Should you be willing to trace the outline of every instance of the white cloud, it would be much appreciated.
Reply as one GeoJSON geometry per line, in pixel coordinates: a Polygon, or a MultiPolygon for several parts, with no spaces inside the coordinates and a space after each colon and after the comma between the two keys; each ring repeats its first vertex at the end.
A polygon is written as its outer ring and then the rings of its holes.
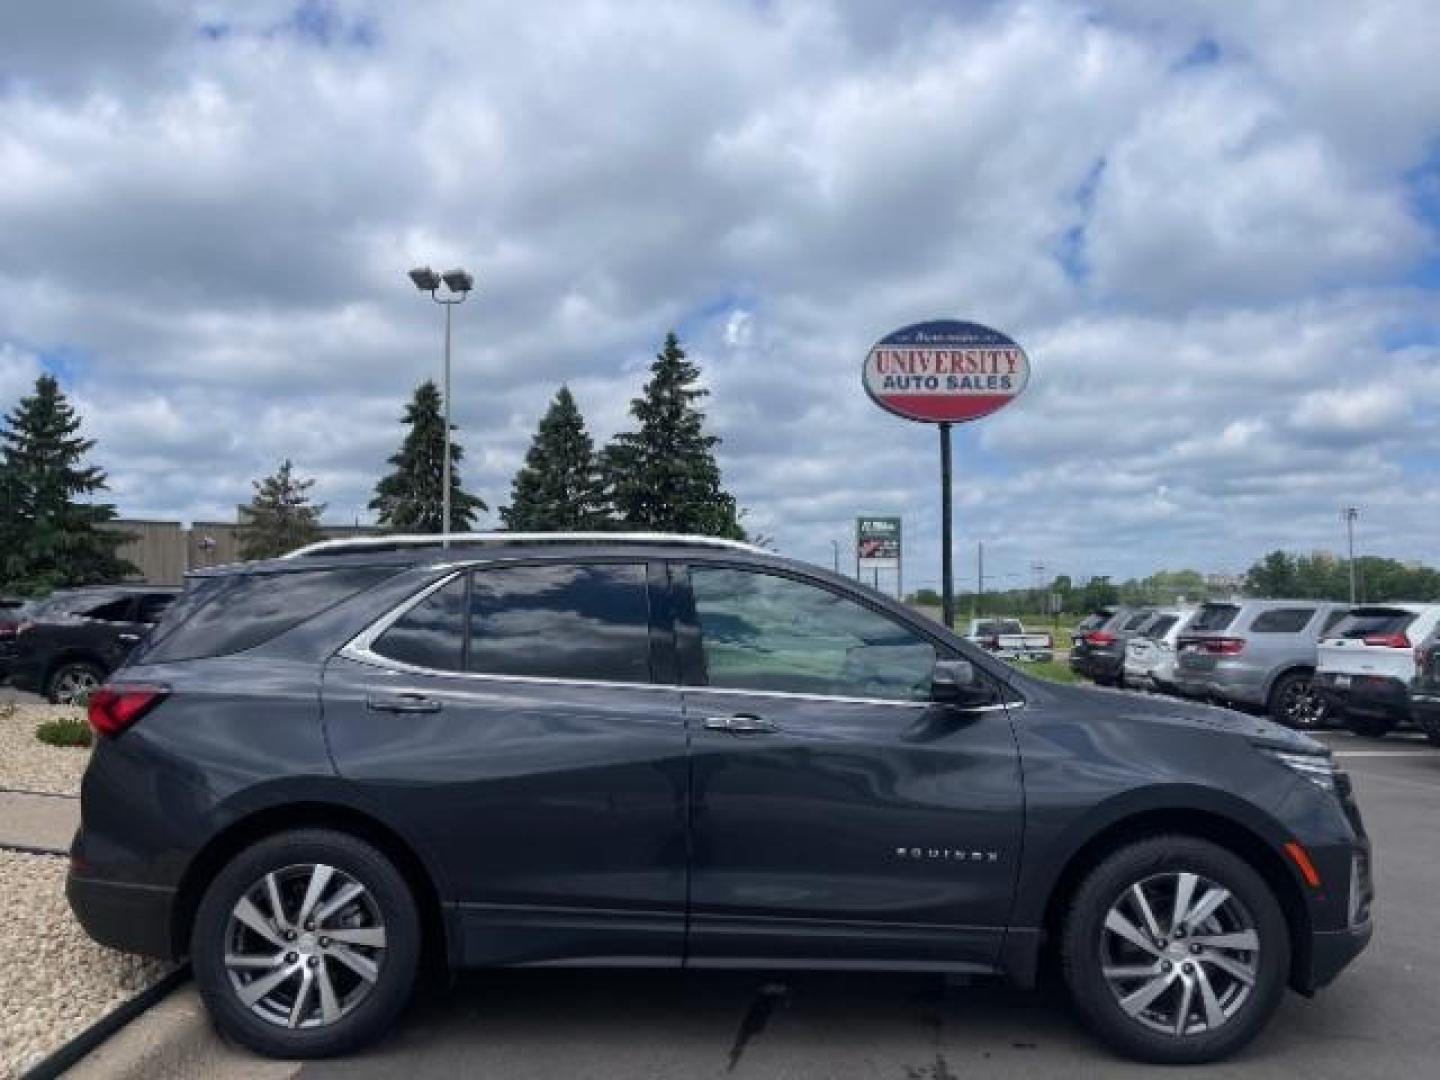
{"type": "Polygon", "coordinates": [[[255,478],[290,456],[341,520],[363,512],[414,384],[439,372],[440,313],[403,278],[412,264],[468,265],[479,289],[455,314],[456,411],[469,452],[465,474],[493,506],[503,503],[534,424],[562,379],[573,388],[597,439],[617,431],[664,331],[675,326],[704,367],[725,474],[756,525],[788,551],[824,562],[856,511],[904,511],[918,581],[934,578],[936,432],[878,412],[859,389],[859,360],[872,340],[900,324],[947,313],[1000,325],[1028,346],[1036,373],[1023,400],[957,438],[957,504],[963,551],[985,537],[997,563],[1112,574],[1186,562],[1234,570],[1267,547],[1329,544],[1342,501],[1384,508],[1397,554],[1436,560],[1432,464],[1440,444],[1440,302],[1414,268],[1434,253],[1434,227],[1412,190],[1440,133],[1439,28],[1422,3],[1315,4],[1297,21],[1290,5],[1039,0],[1013,5],[907,4],[901,17],[861,2],[432,4],[420,15],[377,4],[206,3],[105,6],[83,21],[60,5],[0,7],[0,405],[14,400],[44,364],[58,368],[83,410],[126,512],[227,517],[255,478]]]}

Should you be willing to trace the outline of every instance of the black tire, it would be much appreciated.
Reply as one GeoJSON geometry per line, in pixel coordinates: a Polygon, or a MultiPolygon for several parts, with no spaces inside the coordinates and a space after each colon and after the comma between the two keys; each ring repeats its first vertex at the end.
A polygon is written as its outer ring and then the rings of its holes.
{"type": "MultiPolygon", "coordinates": [[[[415,901],[407,883],[387,857],[371,845],[343,832],[306,828],[272,836],[242,851],[217,874],[202,897],[192,929],[191,958],[195,981],[215,1023],[225,1034],[258,1053],[271,1057],[309,1059],[348,1053],[379,1037],[393,1025],[411,997],[421,950],[421,928],[415,901]],[[379,972],[356,1003],[335,1020],[312,1027],[287,1027],[262,1017],[241,1001],[224,959],[233,942],[232,911],[271,873],[290,873],[308,865],[330,866],[367,890],[384,933],[384,949],[368,951],[379,972]]],[[[326,974],[327,985],[348,977],[356,988],[364,983],[332,955],[317,959],[326,974]]],[[[316,950],[326,945],[318,929],[292,947],[316,950]]],[[[296,975],[306,975],[298,966],[309,962],[300,953],[288,953],[286,959],[297,957],[296,975]]],[[[306,1000],[319,1009],[317,985],[306,1000]]],[[[334,913],[337,917],[351,909],[347,905],[334,913]]],[[[256,938],[264,951],[274,947],[256,938]]]]}
{"type": "Polygon", "coordinates": [[[1416,725],[1433,745],[1440,746],[1440,716],[1429,712],[1416,712],[1415,719],[1416,725]]]}
{"type": "Polygon", "coordinates": [[[89,694],[103,683],[106,674],[103,668],[93,662],[76,660],[62,663],[52,671],[46,683],[45,696],[52,704],[64,704],[83,705],[89,694]]]}
{"type": "Polygon", "coordinates": [[[1392,716],[1384,715],[1347,713],[1344,721],[1347,728],[1354,734],[1370,738],[1382,738],[1392,731],[1397,725],[1397,720],[1392,716]]]}
{"type": "MultiPolygon", "coordinates": [[[[1196,1064],[1222,1059],[1246,1044],[1262,1029],[1278,1005],[1286,987],[1290,965],[1290,940],[1286,919],[1268,885],[1250,865],[1219,845],[1187,836],[1167,835],[1131,844],[1110,854],[1086,876],[1073,896],[1064,920],[1061,942],[1062,972],[1078,1014],[1098,1036],[1127,1057],[1159,1064],[1196,1064]],[[1168,875],[1193,874],[1226,890],[1252,922],[1259,948],[1253,955],[1253,981],[1242,995],[1237,982],[1218,992],[1213,989],[1217,976],[1180,975],[1180,968],[1199,969],[1195,956],[1146,960],[1175,974],[1149,974],[1136,978],[1140,986],[1158,978],[1168,987],[1155,1001],[1158,1007],[1203,982],[1215,993],[1233,994],[1233,1013],[1210,1028],[1201,991],[1192,989],[1187,1011],[1176,1004],[1174,1012],[1186,1020],[1180,1026],[1194,1028],[1181,1035],[1147,1026],[1155,1017],[1137,1018],[1124,1010],[1116,987],[1105,974],[1106,919],[1136,883],[1164,882],[1168,875]]],[[[1166,931],[1170,913],[1156,911],[1162,933],[1166,931]]],[[[1204,951],[1198,938],[1187,948],[1204,951]]]]}
{"type": "Polygon", "coordinates": [[[1297,670],[1283,674],[1273,685],[1267,704],[1267,714],[1277,723],[1299,730],[1314,730],[1326,726],[1329,712],[1328,705],[1315,688],[1313,672],[1306,670],[1297,670]]]}

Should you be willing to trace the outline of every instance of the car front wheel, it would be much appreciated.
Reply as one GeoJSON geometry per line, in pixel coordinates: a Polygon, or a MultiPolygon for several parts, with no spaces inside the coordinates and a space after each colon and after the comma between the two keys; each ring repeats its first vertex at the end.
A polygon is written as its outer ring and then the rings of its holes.
{"type": "Polygon", "coordinates": [[[1126,1056],[1161,1064],[1203,1063],[1224,1058],[1251,1040],[1273,1013],[1283,995],[1290,964],[1289,932],[1282,911],[1266,883],[1247,863],[1217,845],[1191,837],[1165,836],[1132,844],[1113,853],[1091,871],[1076,892],[1064,926],[1061,945],[1064,976],[1079,1014],[1096,1033],[1126,1056]]]}
{"type": "Polygon", "coordinates": [[[415,902],[403,877],[382,852],[349,834],[309,828],[273,836],[241,852],[215,878],[201,900],[192,932],[192,964],[197,984],[216,1025],[245,1046],[271,1057],[314,1058],[350,1052],[390,1028],[411,996],[420,950],[420,927],[415,902]]]}

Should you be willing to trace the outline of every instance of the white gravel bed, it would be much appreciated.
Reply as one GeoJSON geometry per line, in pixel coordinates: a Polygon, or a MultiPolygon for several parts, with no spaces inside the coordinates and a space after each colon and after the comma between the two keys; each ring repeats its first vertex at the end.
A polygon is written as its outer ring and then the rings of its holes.
{"type": "Polygon", "coordinates": [[[173,965],[112,951],[91,941],[71,915],[63,894],[66,859],[0,851],[0,954],[0,1078],[17,1077],[126,1000],[163,976],[173,965]]]}
{"type": "Polygon", "coordinates": [[[84,711],[72,707],[32,704],[2,703],[0,707],[0,787],[59,794],[78,794],[82,775],[89,757],[89,749],[74,747],[52,747],[35,738],[35,728],[44,721],[69,716],[83,719],[84,711]]]}

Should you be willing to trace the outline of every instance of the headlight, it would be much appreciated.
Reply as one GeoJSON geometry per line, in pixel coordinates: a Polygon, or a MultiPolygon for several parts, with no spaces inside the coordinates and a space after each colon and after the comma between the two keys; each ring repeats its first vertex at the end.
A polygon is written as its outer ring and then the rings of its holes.
{"type": "Polygon", "coordinates": [[[1328,756],[1288,752],[1261,747],[1261,752],[1289,768],[1324,790],[1331,792],[1336,791],[1334,763],[1328,756]]]}

